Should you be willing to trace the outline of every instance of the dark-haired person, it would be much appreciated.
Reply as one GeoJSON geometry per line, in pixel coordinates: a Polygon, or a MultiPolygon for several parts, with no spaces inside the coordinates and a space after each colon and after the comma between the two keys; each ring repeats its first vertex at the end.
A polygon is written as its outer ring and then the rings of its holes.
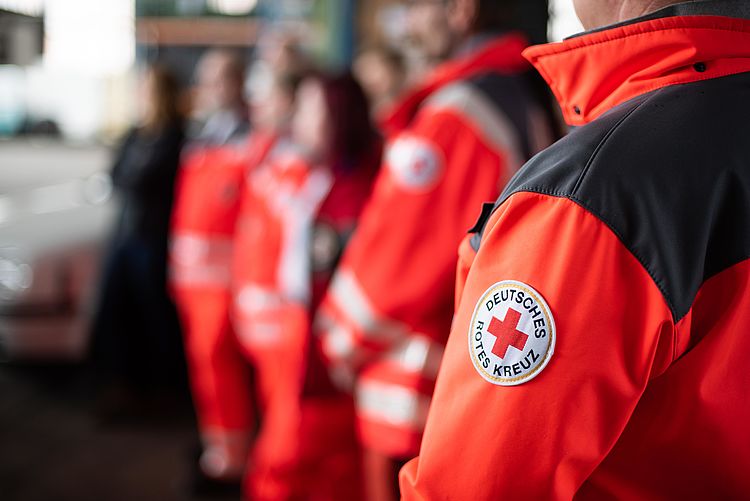
{"type": "Polygon", "coordinates": [[[369,107],[363,92],[351,75],[307,77],[299,88],[291,141],[278,141],[264,163],[247,182],[252,202],[236,234],[234,278],[235,284],[234,324],[240,341],[256,370],[261,420],[261,428],[249,459],[244,492],[247,499],[266,500],[323,499],[342,500],[361,499],[361,461],[355,430],[352,397],[335,391],[316,356],[310,340],[312,319],[367,197],[380,161],[380,140],[369,119],[369,107]]]}
{"type": "Polygon", "coordinates": [[[318,324],[323,348],[337,382],[356,396],[359,434],[368,450],[367,466],[371,498],[382,499],[396,495],[398,464],[416,455],[436,375],[453,315],[453,294],[458,245],[476,219],[483,202],[492,202],[522,163],[553,140],[552,108],[541,82],[541,92],[529,64],[520,55],[526,44],[523,34],[512,31],[512,16],[517,2],[492,0],[412,1],[410,6],[413,35],[424,51],[437,60],[445,60],[418,86],[405,95],[385,123],[388,136],[383,168],[370,201],[323,304],[318,324]]]}
{"type": "Polygon", "coordinates": [[[554,89],[568,123],[577,129],[527,163],[462,246],[462,272],[457,289],[458,306],[419,456],[401,470],[401,488],[405,500],[574,499],[745,499],[750,491],[750,372],[746,363],[750,350],[750,152],[747,137],[750,108],[750,7],[742,0],[677,2],[641,0],[576,0],[577,13],[589,31],[560,43],[534,47],[526,53],[554,89]]]}
{"type": "Polygon", "coordinates": [[[393,104],[398,100],[406,85],[407,73],[406,63],[402,55],[396,49],[386,46],[371,46],[358,54],[353,64],[354,73],[366,92],[371,103],[373,117],[378,121],[387,114],[393,104]]]}
{"type": "Polygon", "coordinates": [[[184,374],[179,338],[179,329],[174,308],[166,289],[167,242],[174,186],[183,140],[183,121],[178,106],[179,89],[175,77],[165,66],[155,63],[147,69],[141,82],[139,97],[141,113],[138,125],[132,128],[117,151],[112,172],[113,183],[122,200],[122,210],[103,273],[98,309],[93,323],[92,354],[103,390],[100,411],[107,417],[115,418],[135,410],[132,406],[154,390],[180,380],[180,374],[184,374]]]}

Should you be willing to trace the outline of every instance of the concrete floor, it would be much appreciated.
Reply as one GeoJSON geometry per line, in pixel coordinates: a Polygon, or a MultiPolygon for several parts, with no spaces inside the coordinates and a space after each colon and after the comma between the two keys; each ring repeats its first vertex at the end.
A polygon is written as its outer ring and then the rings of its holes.
{"type": "Polygon", "coordinates": [[[187,405],[178,405],[159,418],[137,423],[102,426],[91,411],[80,369],[69,367],[24,367],[0,365],[0,500],[7,501],[157,501],[200,499],[188,496],[187,477],[190,448],[196,441],[191,413],[187,405]]]}

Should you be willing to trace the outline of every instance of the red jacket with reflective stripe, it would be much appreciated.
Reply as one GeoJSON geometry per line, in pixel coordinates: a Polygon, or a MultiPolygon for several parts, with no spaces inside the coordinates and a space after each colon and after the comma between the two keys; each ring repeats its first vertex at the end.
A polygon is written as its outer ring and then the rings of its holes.
{"type": "Polygon", "coordinates": [[[458,306],[419,455],[401,470],[403,499],[659,499],[742,498],[750,491],[750,402],[746,397],[750,382],[746,359],[750,352],[750,150],[747,139],[750,104],[750,25],[741,1],[683,3],[642,19],[530,50],[526,53],[555,90],[569,123],[581,126],[527,164],[508,186],[490,217],[462,244],[458,306]]]}
{"type": "Polygon", "coordinates": [[[240,190],[243,178],[249,166],[256,166],[275,140],[272,136],[254,134],[247,145],[211,147],[190,150],[183,161],[176,186],[176,195],[172,218],[170,252],[170,281],[173,287],[227,288],[229,286],[232,240],[240,204],[240,190]]]}
{"type": "Polygon", "coordinates": [[[389,134],[383,168],[355,236],[342,261],[318,319],[323,348],[338,382],[351,385],[353,372],[358,372],[354,385],[360,416],[365,421],[360,429],[367,444],[390,455],[408,457],[416,452],[436,373],[453,314],[453,294],[457,246],[476,216],[476,206],[495,199],[509,178],[531,154],[550,143],[548,122],[541,120],[542,108],[527,85],[529,65],[520,55],[525,43],[519,35],[509,35],[492,40],[471,54],[439,67],[425,84],[406,97],[385,125],[389,134]]]}
{"type": "MultiPolygon", "coordinates": [[[[370,165],[360,166],[352,172],[335,172],[324,166],[314,166],[291,144],[285,141],[274,146],[263,166],[247,178],[235,242],[232,279],[235,302],[235,326],[244,345],[249,349],[273,346],[281,339],[284,330],[283,311],[300,308],[309,324],[308,314],[317,307],[326,289],[344,246],[354,229],[364,202],[369,196],[378,156],[367,159],[370,165]]],[[[302,324],[300,335],[304,338],[308,332],[308,324],[302,324]]]]}
{"type": "Polygon", "coordinates": [[[311,355],[310,330],[312,313],[324,292],[341,252],[369,194],[379,158],[379,145],[373,145],[373,156],[351,170],[330,168],[312,163],[289,141],[280,141],[269,154],[265,163],[246,180],[235,243],[233,266],[233,324],[245,353],[254,362],[257,390],[263,417],[245,480],[245,494],[255,499],[356,499],[360,491],[357,444],[352,427],[352,402],[346,396],[330,393],[330,384],[320,372],[309,370],[320,365],[311,355]],[[327,398],[304,398],[313,395],[327,398]]]}

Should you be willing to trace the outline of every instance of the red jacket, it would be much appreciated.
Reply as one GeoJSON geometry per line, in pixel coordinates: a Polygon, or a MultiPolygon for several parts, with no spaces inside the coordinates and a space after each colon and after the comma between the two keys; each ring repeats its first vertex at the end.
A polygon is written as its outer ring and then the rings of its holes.
{"type": "Polygon", "coordinates": [[[581,127],[532,160],[508,186],[492,213],[462,245],[458,306],[420,452],[400,473],[403,499],[703,499],[743,498],[750,492],[750,402],[746,397],[750,382],[746,358],[750,352],[750,237],[750,150],[747,139],[750,104],[750,21],[741,18],[742,1],[683,3],[647,17],[525,52],[554,89],[569,123],[581,127]]]}
{"type": "Polygon", "coordinates": [[[341,251],[353,229],[371,187],[377,160],[352,172],[339,171],[311,163],[288,143],[279,143],[269,155],[266,164],[247,180],[235,245],[233,276],[234,303],[233,324],[246,355],[252,359],[262,415],[260,430],[251,454],[245,479],[245,495],[251,499],[356,499],[360,497],[359,454],[352,424],[352,399],[340,394],[327,393],[325,398],[304,398],[303,391],[330,390],[326,380],[302,381],[314,375],[307,367],[311,360],[310,339],[311,316],[326,288],[341,251]]]}
{"type": "Polygon", "coordinates": [[[170,281],[172,288],[207,288],[228,290],[232,240],[240,202],[240,188],[248,163],[246,149],[238,147],[214,147],[191,150],[183,161],[176,185],[176,198],[173,210],[170,240],[170,281]]]}
{"type": "Polygon", "coordinates": [[[475,218],[475,206],[495,199],[510,177],[531,154],[550,143],[547,122],[539,119],[542,110],[526,84],[528,63],[520,56],[526,42],[516,34],[494,39],[471,54],[438,68],[425,84],[406,97],[387,122],[388,139],[383,168],[355,236],[344,257],[317,320],[324,352],[340,385],[353,386],[357,401],[362,437],[368,446],[393,456],[407,457],[416,453],[434,381],[453,313],[454,274],[458,244],[475,218]]]}

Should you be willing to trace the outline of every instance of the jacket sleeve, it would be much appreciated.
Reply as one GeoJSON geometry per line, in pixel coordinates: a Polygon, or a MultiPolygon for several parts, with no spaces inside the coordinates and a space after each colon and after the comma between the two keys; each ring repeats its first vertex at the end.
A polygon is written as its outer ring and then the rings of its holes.
{"type": "Polygon", "coordinates": [[[571,499],[616,444],[650,379],[663,372],[671,362],[674,330],[671,312],[651,276],[610,229],[595,216],[567,198],[524,192],[512,195],[491,216],[480,247],[469,270],[443,360],[419,455],[402,469],[400,479],[403,499],[486,500],[501,497],[512,499],[571,499]],[[481,375],[472,351],[478,313],[485,305],[485,293],[501,281],[514,281],[538,292],[548,306],[554,321],[554,348],[547,364],[530,379],[514,386],[495,384],[481,375]]]}
{"type": "Polygon", "coordinates": [[[423,336],[442,344],[447,337],[453,310],[452,298],[458,244],[474,221],[483,202],[494,199],[507,178],[502,152],[492,151],[484,144],[478,134],[463,122],[460,116],[450,111],[421,111],[410,129],[390,141],[386,148],[384,164],[354,236],[349,244],[316,320],[324,352],[333,369],[354,369],[409,335],[423,336]]]}

